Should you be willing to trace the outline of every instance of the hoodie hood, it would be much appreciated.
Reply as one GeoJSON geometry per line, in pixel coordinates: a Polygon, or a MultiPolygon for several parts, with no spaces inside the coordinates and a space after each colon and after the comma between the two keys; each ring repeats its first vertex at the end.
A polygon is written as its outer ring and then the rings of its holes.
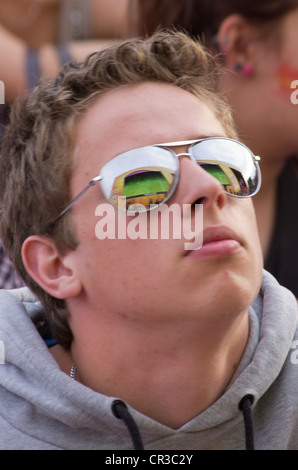
{"type": "Polygon", "coordinates": [[[0,449],[132,449],[132,438],[140,448],[161,450],[194,449],[244,449],[252,435],[245,436],[245,430],[253,424],[253,431],[256,448],[298,448],[297,419],[293,412],[298,394],[297,365],[295,349],[298,345],[296,334],[297,316],[297,301],[287,289],[280,286],[270,274],[264,272],[261,292],[249,309],[250,331],[247,347],[233,379],[224,394],[206,410],[177,430],[166,427],[134,410],[116,397],[107,397],[91,390],[62,372],[50,353],[44,337],[48,333],[40,302],[26,288],[0,292],[0,340],[4,346],[5,356],[4,364],[0,364],[0,449]],[[239,405],[245,396],[250,398],[244,404],[244,417],[239,405]],[[266,436],[272,436],[271,442],[267,442],[266,436]],[[284,432],[280,430],[284,422],[284,432]]]}

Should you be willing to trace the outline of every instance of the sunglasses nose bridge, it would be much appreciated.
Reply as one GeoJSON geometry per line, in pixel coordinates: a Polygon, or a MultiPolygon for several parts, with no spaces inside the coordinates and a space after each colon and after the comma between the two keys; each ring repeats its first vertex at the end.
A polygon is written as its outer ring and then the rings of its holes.
{"type": "Polygon", "coordinates": [[[180,158],[183,157],[187,157],[191,160],[194,160],[191,153],[187,152],[179,152],[181,153],[176,153],[176,157],[178,161],[179,162],[180,162],[180,158]]]}
{"type": "Polygon", "coordinates": [[[178,159],[183,156],[187,156],[191,158],[191,154],[188,152],[182,152],[177,154],[176,155],[177,159],[178,159]]]}

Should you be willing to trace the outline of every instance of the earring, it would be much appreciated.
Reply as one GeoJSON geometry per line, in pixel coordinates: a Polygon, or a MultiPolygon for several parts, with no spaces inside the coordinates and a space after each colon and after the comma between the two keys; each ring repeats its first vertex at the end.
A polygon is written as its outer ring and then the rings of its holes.
{"type": "Polygon", "coordinates": [[[234,70],[238,72],[242,70],[243,67],[241,63],[240,62],[236,62],[234,66],[234,70]]]}
{"type": "Polygon", "coordinates": [[[254,70],[252,65],[251,64],[247,64],[243,66],[240,62],[236,62],[234,66],[234,70],[238,72],[241,71],[245,76],[249,76],[253,74],[254,70]]]}
{"type": "Polygon", "coordinates": [[[254,70],[252,65],[250,64],[246,64],[243,68],[243,74],[247,76],[251,76],[253,74],[254,70]]]}

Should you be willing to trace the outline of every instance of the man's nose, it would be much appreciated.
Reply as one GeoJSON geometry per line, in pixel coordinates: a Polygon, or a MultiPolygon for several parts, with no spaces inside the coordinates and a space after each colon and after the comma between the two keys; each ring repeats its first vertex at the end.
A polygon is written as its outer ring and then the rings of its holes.
{"type": "Polygon", "coordinates": [[[197,163],[191,159],[189,154],[185,152],[177,154],[180,165],[180,176],[175,196],[178,203],[183,204],[189,204],[193,205],[196,203],[204,204],[204,208],[212,207],[213,206],[222,209],[226,203],[227,199],[227,196],[222,185],[215,177],[211,175],[197,163]]]}

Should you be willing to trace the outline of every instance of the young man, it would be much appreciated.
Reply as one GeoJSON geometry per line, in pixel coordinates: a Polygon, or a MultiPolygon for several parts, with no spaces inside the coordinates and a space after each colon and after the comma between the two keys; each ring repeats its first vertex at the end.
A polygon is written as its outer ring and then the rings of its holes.
{"type": "Polygon", "coordinates": [[[43,82],[21,103],[15,106],[4,141],[1,158],[1,233],[7,252],[30,289],[40,300],[44,310],[39,311],[39,302],[22,296],[22,292],[1,292],[0,303],[1,340],[5,354],[0,377],[0,446],[6,449],[186,449],[298,449],[297,388],[296,325],[297,307],[295,298],[262,269],[262,258],[251,196],[257,193],[260,185],[260,173],[256,157],[237,140],[229,110],[219,96],[217,85],[217,70],[212,59],[201,46],[180,33],[158,33],[144,41],[134,39],[93,55],[84,64],[70,64],[54,82],[43,82]],[[171,210],[173,225],[167,236],[156,236],[162,216],[171,210]],[[57,344],[50,347],[38,330],[47,323],[57,344]]]}

